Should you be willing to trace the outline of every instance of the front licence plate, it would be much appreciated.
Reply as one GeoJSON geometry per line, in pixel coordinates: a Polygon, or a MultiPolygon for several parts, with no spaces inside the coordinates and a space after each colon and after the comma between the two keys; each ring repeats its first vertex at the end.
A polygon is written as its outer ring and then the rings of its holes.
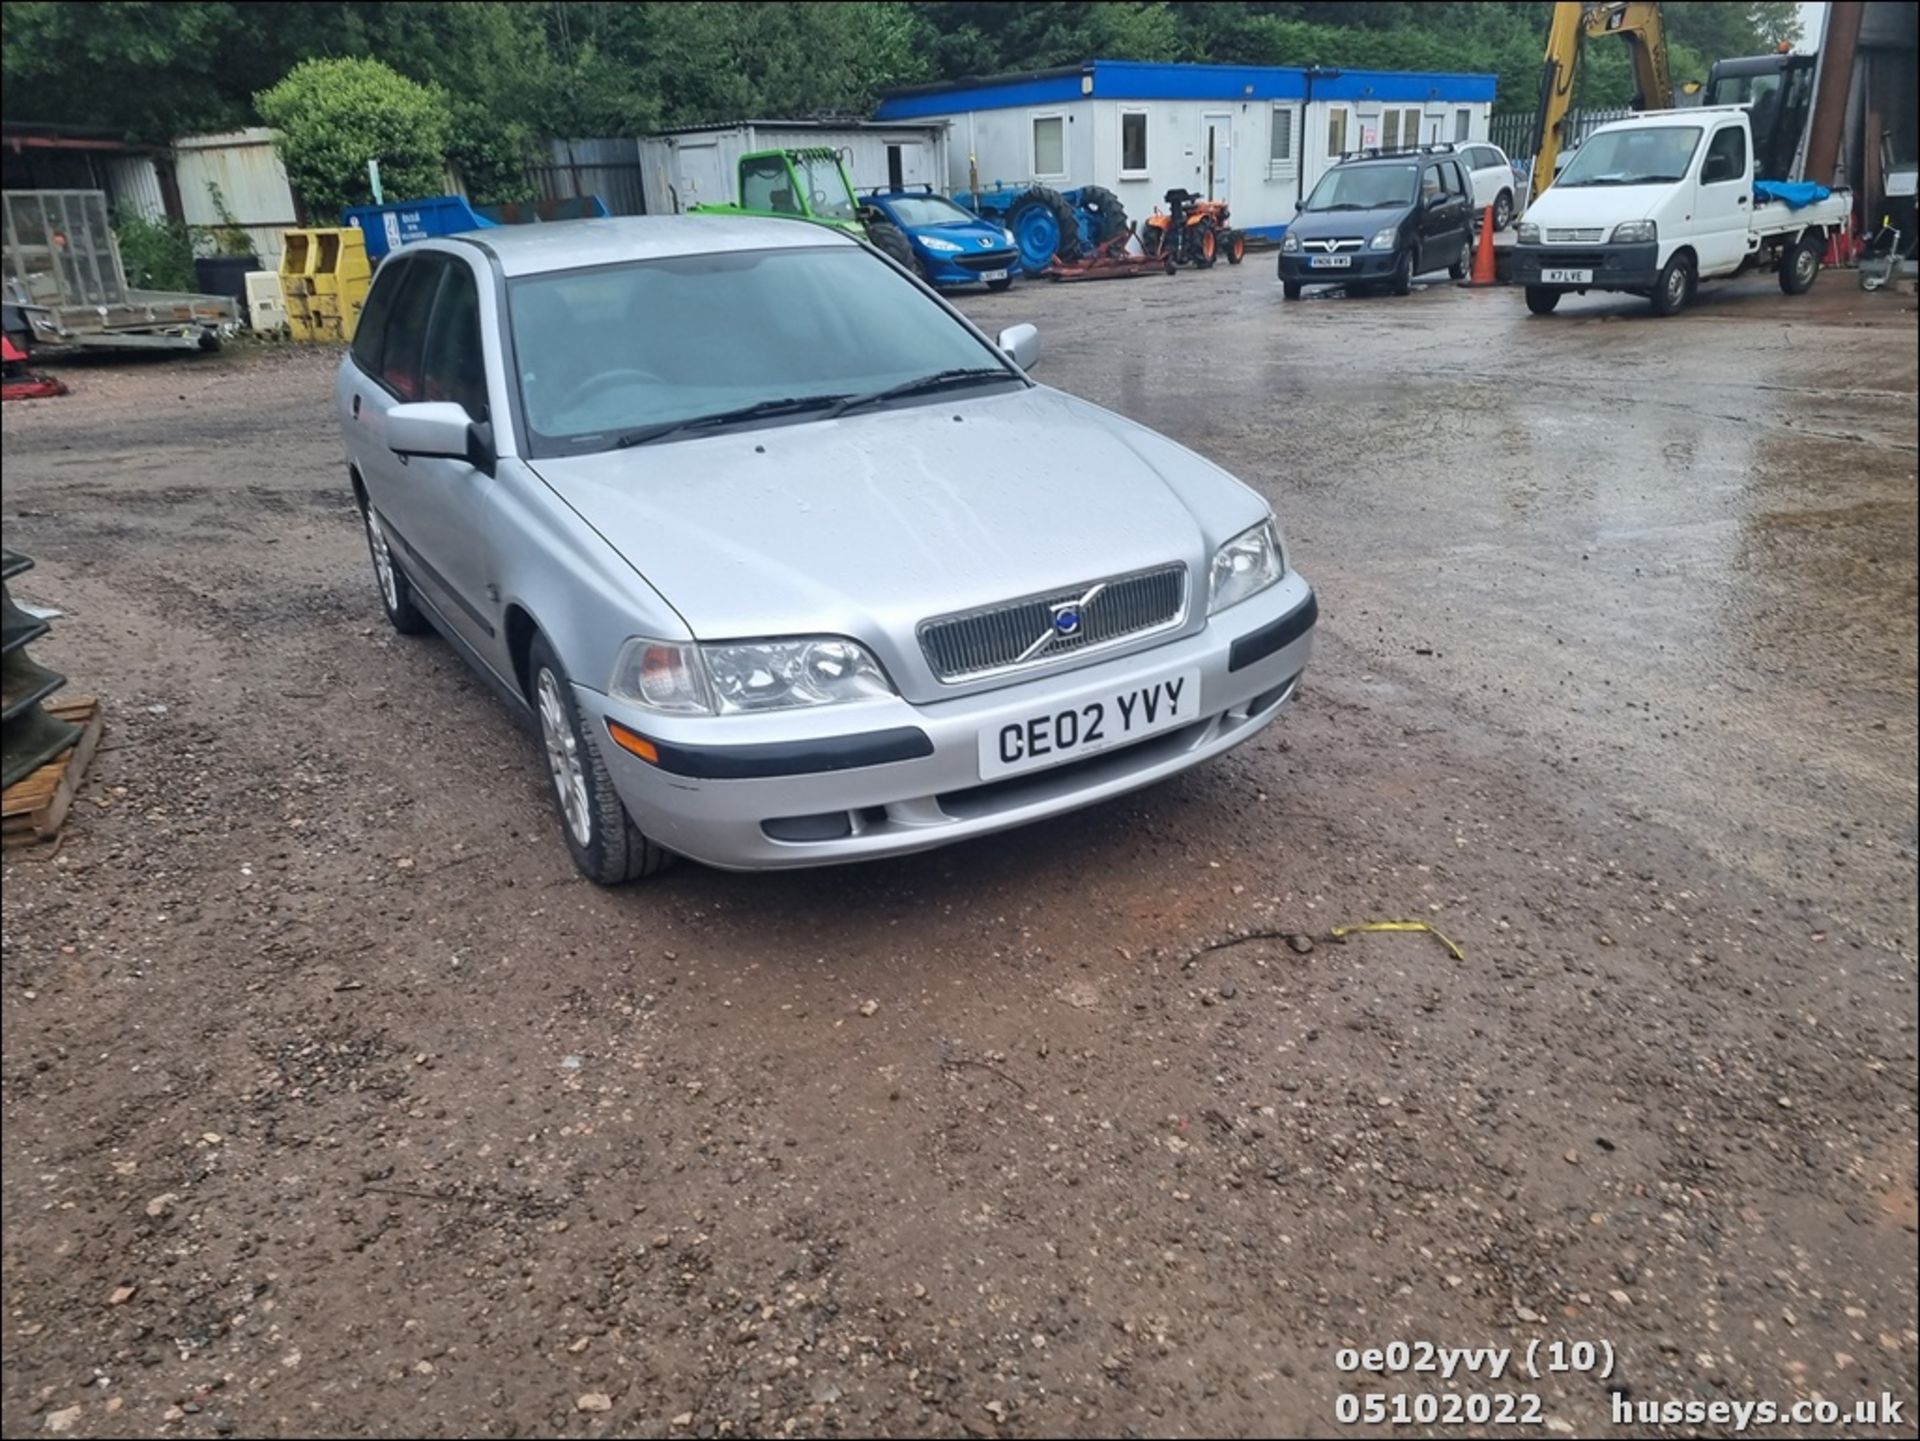
{"type": "Polygon", "coordinates": [[[1590,269],[1543,269],[1541,276],[1542,283],[1553,284],[1583,285],[1592,283],[1594,272],[1590,269]]]}
{"type": "Polygon", "coordinates": [[[1008,272],[1004,269],[982,271],[979,278],[989,282],[1002,280],[1007,278],[1008,272]]]}
{"type": "Polygon", "coordinates": [[[979,771],[983,781],[1062,764],[1195,721],[1199,716],[1201,681],[1197,668],[1114,692],[1096,695],[983,730],[979,737],[979,771]]]}
{"type": "Polygon", "coordinates": [[[1351,257],[1344,255],[1324,255],[1310,258],[1310,268],[1351,268],[1351,257]]]}

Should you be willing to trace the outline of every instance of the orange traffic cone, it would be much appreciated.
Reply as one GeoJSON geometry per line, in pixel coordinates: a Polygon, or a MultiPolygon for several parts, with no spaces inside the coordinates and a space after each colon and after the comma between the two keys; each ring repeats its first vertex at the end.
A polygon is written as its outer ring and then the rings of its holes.
{"type": "Polygon", "coordinates": [[[1493,207],[1489,205],[1485,210],[1478,243],[1473,262],[1470,285],[1475,287],[1495,285],[1497,281],[1494,239],[1493,207]]]}

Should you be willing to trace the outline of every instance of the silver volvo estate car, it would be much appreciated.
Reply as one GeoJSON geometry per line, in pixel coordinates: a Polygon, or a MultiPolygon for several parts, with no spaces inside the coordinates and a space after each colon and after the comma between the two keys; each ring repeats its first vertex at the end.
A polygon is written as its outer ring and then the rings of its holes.
{"type": "Polygon", "coordinates": [[[586,876],[610,884],[652,873],[677,854],[729,869],[807,866],[917,851],[1050,816],[1154,782],[1246,741],[1276,717],[1301,678],[1318,612],[1264,499],[1220,469],[1155,432],[1027,378],[1039,348],[1033,326],[1014,326],[991,341],[917,279],[853,238],[801,221],[694,216],[587,221],[501,229],[408,245],[381,264],[336,386],[338,414],[385,612],[401,633],[438,629],[539,731],[566,842],[586,876]]]}

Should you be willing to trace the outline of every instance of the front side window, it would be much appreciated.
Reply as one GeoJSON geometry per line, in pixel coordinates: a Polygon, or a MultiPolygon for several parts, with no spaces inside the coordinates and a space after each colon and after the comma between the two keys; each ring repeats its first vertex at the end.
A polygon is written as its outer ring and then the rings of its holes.
{"type": "Polygon", "coordinates": [[[1364,210],[1411,205],[1415,197],[1417,167],[1410,164],[1363,164],[1333,169],[1325,174],[1309,196],[1305,209],[1311,212],[1364,210]]]}
{"type": "Polygon", "coordinates": [[[427,401],[445,401],[461,404],[471,419],[485,423],[489,417],[484,351],[482,344],[478,289],[472,272],[465,264],[451,263],[438,295],[427,333],[422,365],[422,398],[427,401]]]}
{"type": "Polygon", "coordinates": [[[1033,159],[1035,176],[1054,177],[1066,174],[1064,147],[1065,118],[1061,116],[1036,117],[1032,125],[1033,159]]]}
{"type": "Polygon", "coordinates": [[[404,403],[423,399],[421,364],[428,320],[447,263],[439,254],[427,253],[412,257],[407,267],[403,285],[395,299],[387,324],[379,368],[375,374],[382,385],[404,403]]]}
{"type": "Polygon", "coordinates": [[[804,211],[800,197],[796,194],[793,178],[783,158],[778,156],[762,156],[741,161],[741,204],[748,210],[790,215],[803,215],[804,211]]]}
{"type": "Polygon", "coordinates": [[[1738,181],[1744,178],[1747,168],[1746,132],[1739,126],[1726,126],[1717,131],[1710,142],[1702,169],[1702,183],[1722,183],[1738,181]]]}
{"type": "Polygon", "coordinates": [[[912,281],[857,246],[717,252],[518,277],[509,284],[509,310],[515,368],[535,456],[607,450],[630,433],[768,402],[864,394],[955,369],[1006,368],[1003,360],[912,281]]]}
{"type": "Polygon", "coordinates": [[[795,163],[801,182],[806,189],[809,213],[818,218],[849,220],[855,219],[855,206],[837,156],[832,154],[812,154],[798,157],[795,163]]]}
{"type": "Polygon", "coordinates": [[[1677,125],[1602,131],[1590,136],[1579,148],[1553,185],[1568,188],[1615,186],[1677,182],[1685,177],[1703,134],[1698,125],[1677,125]]]}
{"type": "Polygon", "coordinates": [[[1148,117],[1145,112],[1126,112],[1121,115],[1121,133],[1122,147],[1121,168],[1123,172],[1141,173],[1147,171],[1147,139],[1148,117]]]}

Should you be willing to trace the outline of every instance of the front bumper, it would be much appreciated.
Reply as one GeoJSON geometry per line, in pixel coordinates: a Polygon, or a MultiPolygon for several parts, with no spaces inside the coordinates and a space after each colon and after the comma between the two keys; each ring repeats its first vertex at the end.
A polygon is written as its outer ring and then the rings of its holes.
{"type": "Polygon", "coordinates": [[[939,286],[984,283],[986,272],[1000,271],[1010,278],[1020,273],[1019,253],[1014,249],[956,254],[941,254],[921,249],[919,253],[929,283],[939,286]]]}
{"type": "Polygon", "coordinates": [[[1297,254],[1279,253],[1278,272],[1280,280],[1305,284],[1333,285],[1360,282],[1380,282],[1391,278],[1400,252],[1361,250],[1340,253],[1340,258],[1351,258],[1351,265],[1339,268],[1316,268],[1310,262],[1321,257],[1316,251],[1297,254]]]}
{"type": "Polygon", "coordinates": [[[1592,290],[1645,292],[1654,289],[1659,273],[1658,241],[1630,244],[1568,245],[1516,245],[1511,249],[1505,272],[1513,284],[1577,291],[1592,290]],[[1543,271],[1591,270],[1593,279],[1584,285],[1542,280],[1543,271]]]}
{"type": "Polygon", "coordinates": [[[576,697],[631,815],[653,840],[691,858],[720,868],[750,870],[824,865],[925,850],[1070,811],[1163,779],[1251,739],[1283,709],[1308,661],[1318,608],[1308,582],[1294,572],[1265,593],[1220,614],[1203,631],[1120,658],[951,700],[918,704],[899,699],[761,716],[664,720],[577,685],[576,697]],[[1201,705],[1186,726],[1055,766],[983,783],[977,742],[981,732],[1190,668],[1201,672],[1201,705]],[[606,740],[608,719],[656,740],[662,764],[652,765],[606,740]]]}

